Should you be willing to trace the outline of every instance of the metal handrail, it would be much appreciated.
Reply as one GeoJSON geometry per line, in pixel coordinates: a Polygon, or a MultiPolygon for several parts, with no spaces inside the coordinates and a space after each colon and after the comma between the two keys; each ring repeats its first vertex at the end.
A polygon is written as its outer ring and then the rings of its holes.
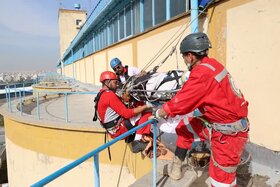
{"type": "MultiPolygon", "coordinates": [[[[35,93],[36,95],[36,100],[37,114],[37,118],[40,119],[40,110],[39,106],[40,104],[39,97],[39,93],[50,94],[61,94],[65,95],[65,120],[67,124],[69,122],[68,107],[68,95],[75,94],[98,94],[98,92],[77,92],[65,91],[61,92],[55,91],[49,91],[41,90],[39,91],[35,90],[29,91],[24,89],[22,90],[19,89],[14,86],[15,99],[16,97],[16,93],[19,92],[20,112],[21,116],[22,114],[22,97],[25,97],[25,93],[35,93]],[[23,94],[20,93],[22,92],[23,94]]],[[[8,108],[10,112],[12,112],[11,97],[11,91],[10,85],[6,85],[8,86],[5,86],[6,96],[6,101],[8,104],[8,108]]]]}
{"type": "MultiPolygon", "coordinates": [[[[95,186],[100,186],[99,173],[99,164],[98,153],[103,150],[120,140],[149,124],[152,123],[153,125],[153,132],[156,138],[157,121],[153,119],[152,119],[136,127],[121,135],[109,142],[101,146],[73,162],[57,171],[47,177],[32,185],[32,187],[42,186],[48,183],[77,166],[78,165],[92,157],[94,158],[94,162],[95,186]]],[[[71,92],[67,91],[61,92],[39,91],[33,90],[32,91],[22,90],[15,88],[15,92],[19,91],[20,111],[20,115],[22,115],[22,95],[26,96],[25,95],[25,92],[34,93],[36,93],[37,101],[37,115],[38,119],[40,119],[40,115],[39,104],[40,106],[39,97],[39,93],[60,94],[64,94],[65,96],[66,123],[68,123],[68,100],[67,96],[71,94],[96,94],[99,92],[71,92]],[[23,92],[23,94],[20,93],[23,92]]],[[[154,155],[153,160],[153,180],[153,186],[156,187],[156,168],[157,164],[156,159],[156,147],[157,146],[153,146],[154,155]]],[[[10,85],[5,86],[6,94],[6,98],[8,103],[8,107],[11,113],[12,109],[10,93],[10,85]]],[[[152,145],[156,145],[156,139],[155,137],[152,145]]]]}
{"type": "MultiPolygon", "coordinates": [[[[91,158],[92,156],[94,159],[94,169],[95,183],[95,187],[100,187],[99,164],[98,154],[105,149],[119,141],[138,130],[152,123],[153,125],[153,129],[154,137],[156,137],[156,135],[157,121],[154,119],[150,119],[144,123],[138,126],[137,126],[121,135],[101,146],[90,152],[78,159],[58,170],[30,186],[33,187],[40,187],[45,185],[49,183],[65,173],[69,171],[85,161],[91,158]]],[[[153,186],[156,187],[157,183],[157,177],[156,175],[157,171],[156,146],[153,146],[153,153],[154,151],[153,158],[153,186]]],[[[153,145],[156,145],[156,138],[154,138],[153,141],[153,145]]]]}

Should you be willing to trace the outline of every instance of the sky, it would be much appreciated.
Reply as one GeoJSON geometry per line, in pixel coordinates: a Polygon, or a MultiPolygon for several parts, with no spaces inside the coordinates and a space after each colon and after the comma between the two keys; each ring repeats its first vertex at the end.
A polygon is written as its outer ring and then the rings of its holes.
{"type": "Polygon", "coordinates": [[[80,4],[83,10],[88,10],[88,16],[98,0],[1,0],[0,21],[0,72],[18,72],[49,71],[55,71],[57,63],[59,59],[59,41],[58,18],[58,8],[74,9],[74,4],[80,4]]]}

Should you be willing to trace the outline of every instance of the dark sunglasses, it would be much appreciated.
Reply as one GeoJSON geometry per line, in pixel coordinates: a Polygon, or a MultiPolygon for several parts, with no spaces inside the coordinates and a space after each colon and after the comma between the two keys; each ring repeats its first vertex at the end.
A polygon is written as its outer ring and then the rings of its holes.
{"type": "Polygon", "coordinates": [[[122,68],[120,67],[122,66],[118,65],[112,69],[115,71],[117,71],[115,70],[122,68]]]}
{"type": "Polygon", "coordinates": [[[119,84],[119,81],[115,79],[111,79],[110,81],[109,79],[109,83],[112,81],[114,81],[115,84],[119,84]]]}

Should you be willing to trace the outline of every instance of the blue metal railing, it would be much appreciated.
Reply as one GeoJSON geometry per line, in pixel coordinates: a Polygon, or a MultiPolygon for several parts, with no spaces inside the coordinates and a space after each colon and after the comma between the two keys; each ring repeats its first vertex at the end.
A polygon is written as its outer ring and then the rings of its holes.
{"type": "Polygon", "coordinates": [[[11,86],[15,94],[14,97],[15,99],[19,99],[19,106],[20,104],[19,111],[22,116],[23,110],[23,101],[22,97],[25,97],[26,94],[24,93],[31,93],[29,94],[35,93],[36,100],[37,118],[40,119],[40,93],[47,94],[63,94],[65,97],[65,120],[67,124],[69,121],[69,112],[68,110],[69,106],[68,101],[68,97],[69,95],[78,94],[91,94],[95,95],[99,93],[97,92],[62,92],[44,91],[38,91],[34,90],[30,91],[24,89],[20,89],[20,87],[17,87],[17,88],[13,85],[7,85],[6,87],[5,85],[6,97],[6,101],[8,106],[9,112],[13,112],[12,108],[11,97],[11,86]],[[16,97],[17,91],[18,93],[19,98],[16,97]]]}
{"type": "MultiPolygon", "coordinates": [[[[153,129],[154,137],[156,137],[157,121],[154,119],[150,119],[144,123],[138,126],[137,126],[123,134],[110,141],[103,145],[90,152],[78,159],[60,169],[46,177],[37,182],[30,186],[33,187],[40,187],[45,185],[49,183],[57,178],[67,172],[84,162],[92,157],[93,157],[94,161],[94,165],[95,187],[99,187],[100,186],[99,165],[99,153],[105,149],[119,141],[138,130],[152,123],[153,125],[153,129]]],[[[153,153],[154,151],[153,158],[153,186],[156,187],[157,179],[157,171],[156,146],[153,146],[153,153]]],[[[156,138],[154,138],[153,141],[153,145],[156,145],[156,138]]]]}

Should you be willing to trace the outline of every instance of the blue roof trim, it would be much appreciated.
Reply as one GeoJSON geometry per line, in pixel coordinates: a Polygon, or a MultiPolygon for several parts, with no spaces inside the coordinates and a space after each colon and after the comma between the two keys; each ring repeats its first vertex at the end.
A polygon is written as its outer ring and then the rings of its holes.
{"type": "Polygon", "coordinates": [[[81,29],[72,41],[66,51],[63,56],[63,60],[71,51],[71,49],[75,47],[83,38],[87,33],[88,30],[89,32],[89,28],[93,27],[97,20],[99,20],[100,17],[101,19],[103,15],[106,14],[105,10],[109,9],[119,2],[120,1],[112,0],[100,0],[96,7],[94,9],[91,14],[86,21],[81,29]]]}

